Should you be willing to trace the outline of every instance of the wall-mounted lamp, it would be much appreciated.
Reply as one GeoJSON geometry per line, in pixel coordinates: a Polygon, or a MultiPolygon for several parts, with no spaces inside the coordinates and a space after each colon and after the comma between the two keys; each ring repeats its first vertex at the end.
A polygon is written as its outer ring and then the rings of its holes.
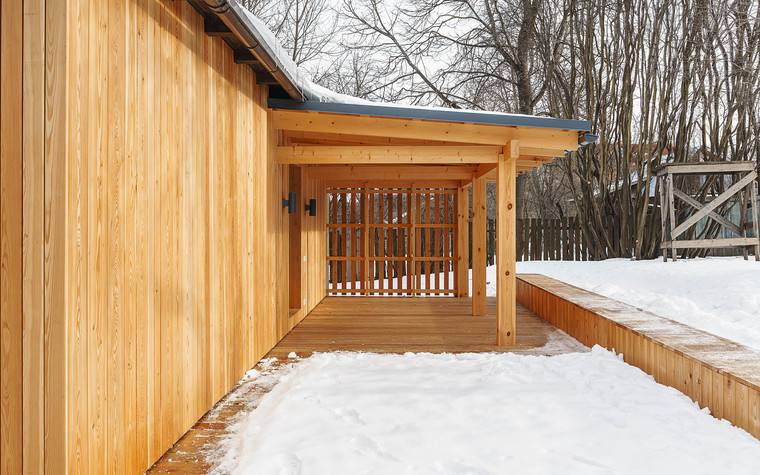
{"type": "Polygon", "coordinates": [[[295,191],[288,194],[288,199],[282,199],[282,208],[288,207],[288,214],[296,214],[297,202],[296,204],[297,199],[295,191]]]}
{"type": "Polygon", "coordinates": [[[310,199],[308,203],[305,206],[305,211],[309,211],[309,216],[316,216],[316,199],[310,199]]]}

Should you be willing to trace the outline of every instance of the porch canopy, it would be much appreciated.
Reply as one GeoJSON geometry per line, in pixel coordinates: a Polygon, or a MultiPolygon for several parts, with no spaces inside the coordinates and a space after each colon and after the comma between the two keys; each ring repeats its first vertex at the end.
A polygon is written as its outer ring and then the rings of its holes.
{"type": "MultiPolygon", "coordinates": [[[[269,98],[273,128],[279,131],[280,141],[277,151],[278,163],[300,166],[306,179],[325,180],[327,187],[396,189],[400,188],[457,189],[456,227],[461,230],[467,229],[469,219],[468,186],[472,187],[472,315],[486,315],[486,181],[497,183],[497,344],[502,347],[515,345],[516,300],[515,296],[516,224],[515,193],[517,175],[544,164],[587,141],[590,122],[521,115],[363,103],[319,102],[269,98]]],[[[469,293],[468,232],[458,232],[456,238],[459,242],[453,265],[458,297],[467,297],[469,293]]]]}

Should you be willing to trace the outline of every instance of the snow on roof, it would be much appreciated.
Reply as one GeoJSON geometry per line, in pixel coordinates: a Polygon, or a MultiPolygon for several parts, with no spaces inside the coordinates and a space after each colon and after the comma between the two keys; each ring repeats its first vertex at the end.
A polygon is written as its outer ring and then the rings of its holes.
{"type": "Polygon", "coordinates": [[[586,131],[590,131],[590,121],[560,119],[542,116],[537,116],[468,109],[455,109],[439,107],[408,105],[385,102],[374,102],[344,94],[339,93],[314,83],[307,72],[292,60],[266,24],[247,9],[241,8],[251,26],[251,30],[272,54],[277,65],[291,80],[308,100],[301,103],[292,100],[270,99],[269,106],[273,108],[352,114],[371,115],[402,118],[517,126],[586,131]]]}

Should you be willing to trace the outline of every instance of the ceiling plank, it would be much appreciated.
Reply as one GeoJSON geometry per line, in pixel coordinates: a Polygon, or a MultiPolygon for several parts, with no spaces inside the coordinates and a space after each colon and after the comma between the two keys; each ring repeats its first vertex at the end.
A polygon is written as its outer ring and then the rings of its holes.
{"type": "Polygon", "coordinates": [[[449,142],[437,140],[426,140],[410,138],[403,138],[382,136],[360,135],[355,135],[336,133],[313,132],[303,131],[289,131],[284,131],[284,137],[290,142],[285,142],[292,145],[297,144],[350,145],[463,145],[459,142],[449,142]]]}
{"type": "Polygon", "coordinates": [[[480,163],[496,163],[501,148],[493,146],[345,146],[281,146],[277,147],[277,162],[283,164],[457,164],[480,163]]]}

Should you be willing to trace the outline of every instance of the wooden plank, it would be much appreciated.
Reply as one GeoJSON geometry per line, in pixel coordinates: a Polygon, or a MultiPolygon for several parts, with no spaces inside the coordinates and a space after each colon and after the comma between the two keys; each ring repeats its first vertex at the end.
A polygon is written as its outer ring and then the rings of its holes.
{"type": "MultiPolygon", "coordinates": [[[[22,431],[23,469],[28,473],[44,473],[44,413],[45,409],[44,362],[44,232],[45,89],[45,0],[23,1],[23,79],[14,85],[23,87],[23,94],[16,92],[23,102],[23,289],[23,374],[22,431]]],[[[19,33],[15,26],[6,31],[4,27],[0,26],[2,54],[0,106],[2,110],[0,125],[1,143],[6,144],[5,108],[9,105],[5,100],[5,94],[14,94],[14,87],[6,84],[5,75],[14,73],[14,67],[6,69],[5,61],[14,58],[13,54],[6,56],[5,48],[12,44],[5,41],[7,34],[19,33]]],[[[22,466],[14,464],[20,460],[9,457],[10,464],[2,469],[12,473],[22,466]]],[[[9,447],[17,442],[6,436],[3,429],[2,440],[9,441],[9,447]]],[[[2,162],[14,162],[3,153],[2,162]]],[[[4,461],[6,457],[4,448],[0,456],[4,461]]],[[[2,204],[3,215],[9,210],[2,204]]],[[[14,145],[14,141],[11,137],[8,143],[14,145]]],[[[3,170],[0,176],[7,177],[3,170]]]]}
{"type": "Polygon", "coordinates": [[[480,163],[493,163],[497,161],[499,148],[491,146],[341,146],[278,146],[277,151],[277,163],[286,164],[437,164],[451,163],[455,164],[480,163]]]}
{"type": "Polygon", "coordinates": [[[664,247],[672,249],[691,248],[723,248],[745,246],[756,246],[759,240],[751,236],[751,238],[732,238],[712,239],[690,240],[677,240],[664,243],[664,247]]]}
{"type": "MultiPolygon", "coordinates": [[[[443,242],[443,257],[447,258],[452,257],[449,247],[450,247],[451,233],[452,227],[444,227],[441,231],[443,242]]],[[[453,205],[449,200],[450,195],[443,195],[444,198],[443,203],[443,224],[449,224],[449,212],[453,205]]],[[[449,280],[450,268],[449,262],[446,260],[443,264],[443,289],[450,290],[451,288],[449,280]]]]}
{"type": "Polygon", "coordinates": [[[663,262],[667,262],[667,249],[664,244],[669,240],[667,224],[668,220],[669,210],[666,206],[667,187],[668,181],[660,179],[659,197],[660,205],[661,236],[661,240],[660,244],[663,258],[663,262]]]}
{"type": "Polygon", "coordinates": [[[0,166],[0,323],[3,332],[0,341],[0,460],[0,468],[3,473],[21,473],[23,466],[24,423],[22,419],[24,398],[24,352],[23,303],[24,285],[24,237],[24,198],[22,186],[24,178],[23,107],[23,37],[24,15],[23,4],[19,2],[3,2],[0,8],[0,140],[2,144],[0,166]]]}
{"type": "Polygon", "coordinates": [[[473,307],[472,311],[473,315],[484,315],[486,311],[486,267],[487,263],[486,248],[486,214],[487,210],[486,203],[486,188],[485,179],[482,177],[473,180],[472,185],[472,251],[473,255],[472,262],[472,303],[473,307]]]}
{"type": "MultiPolygon", "coordinates": [[[[413,258],[423,255],[422,250],[422,232],[418,226],[423,221],[422,216],[422,210],[421,206],[422,200],[422,196],[417,188],[413,186],[413,192],[412,196],[414,201],[414,208],[412,233],[414,237],[414,251],[413,258]]],[[[424,264],[421,262],[415,262],[414,265],[416,281],[416,285],[412,289],[422,289],[422,275],[424,271],[424,264]]]]}
{"type": "Polygon", "coordinates": [[[757,192],[758,185],[756,181],[751,184],[751,202],[752,222],[753,236],[758,239],[758,243],[756,244],[754,249],[755,253],[755,260],[760,262],[760,224],[758,220],[760,219],[760,215],[758,213],[758,190],[757,192]]]}
{"type": "MultiPolygon", "coordinates": [[[[337,203],[339,194],[335,193],[330,193],[330,222],[335,223],[338,221],[338,205],[337,203]]],[[[331,245],[328,253],[328,257],[333,257],[339,255],[338,248],[338,229],[333,227],[331,245]]],[[[337,264],[335,261],[331,261],[330,265],[331,277],[331,282],[330,289],[337,289],[337,264]]]]}
{"type": "MultiPolygon", "coordinates": [[[[429,223],[433,224],[437,224],[438,219],[439,203],[438,194],[432,194],[428,196],[429,200],[428,202],[430,215],[430,219],[429,223]]],[[[428,289],[438,289],[438,263],[434,261],[430,261],[428,269],[428,289]]],[[[436,229],[429,228],[427,231],[429,250],[429,256],[433,258],[438,257],[439,253],[436,241],[436,229]]]]}
{"type": "Polygon", "coordinates": [[[339,131],[344,134],[428,140],[502,146],[510,140],[519,139],[528,147],[544,147],[548,145],[560,150],[572,150],[577,148],[577,131],[571,131],[522,127],[508,127],[483,124],[451,123],[440,121],[417,120],[341,114],[317,113],[298,111],[275,110],[272,114],[273,128],[278,129],[308,132],[332,133],[339,131]]]}
{"type": "MultiPolygon", "coordinates": [[[[341,214],[341,223],[347,223],[348,202],[347,197],[347,193],[341,193],[339,201],[339,206],[341,214]]],[[[340,256],[347,256],[347,228],[340,229],[340,256]]],[[[346,263],[342,263],[339,268],[340,273],[339,278],[342,284],[341,289],[347,289],[348,267],[346,263]]]]}
{"type": "MultiPolygon", "coordinates": [[[[397,181],[423,180],[428,181],[439,180],[465,180],[470,178],[477,167],[465,165],[456,166],[448,165],[421,165],[417,166],[411,165],[378,166],[364,165],[320,165],[307,167],[308,178],[314,179],[355,181],[371,181],[376,182],[384,180],[396,182],[397,181]]],[[[388,184],[396,187],[395,183],[388,184]]]]}
{"type": "Polygon", "coordinates": [[[68,92],[66,47],[67,37],[68,5],[58,2],[46,2],[46,53],[46,79],[45,116],[46,120],[45,165],[45,300],[44,304],[45,340],[45,472],[54,472],[67,465],[66,448],[67,437],[66,412],[66,317],[66,292],[57,284],[66,280],[65,256],[66,252],[66,145],[68,127],[66,100],[68,92]]]}
{"type": "Polygon", "coordinates": [[[755,167],[752,162],[740,161],[724,161],[720,162],[688,163],[670,163],[662,165],[655,171],[658,176],[670,174],[709,174],[713,173],[722,174],[732,173],[753,171],[755,167]]]}
{"type": "MultiPolygon", "coordinates": [[[[66,419],[68,425],[66,433],[67,465],[70,471],[89,471],[87,408],[88,403],[86,393],[80,389],[86,387],[88,378],[87,357],[87,258],[88,254],[87,233],[88,183],[87,162],[83,148],[83,131],[82,122],[86,123],[88,108],[77,91],[88,88],[87,61],[87,29],[71,29],[67,31],[68,51],[68,83],[66,111],[68,115],[66,153],[67,160],[66,175],[66,230],[75,239],[68,239],[65,245],[67,286],[65,293],[66,303],[67,362],[66,419]]],[[[69,4],[71,16],[87,20],[88,12],[87,3],[74,1],[69,4]]]]}
{"type": "MultiPolygon", "coordinates": [[[[667,195],[669,214],[670,229],[669,236],[669,242],[675,241],[675,240],[678,235],[675,231],[676,222],[673,190],[674,186],[673,175],[668,173],[667,178],[667,195]]],[[[676,252],[675,248],[671,248],[671,257],[675,262],[677,259],[676,252]]]]}
{"type": "MultiPolygon", "coordinates": [[[[395,194],[397,206],[396,213],[396,224],[399,225],[403,224],[404,209],[403,204],[402,193],[399,192],[395,194]]],[[[402,258],[405,254],[403,246],[404,242],[403,234],[404,228],[398,227],[397,230],[397,251],[395,255],[402,258]]],[[[404,261],[397,263],[397,287],[401,289],[404,285],[403,283],[404,277],[404,261]]]]}
{"type": "Polygon", "coordinates": [[[369,192],[366,185],[364,187],[364,194],[362,203],[363,221],[364,225],[362,228],[362,245],[364,260],[362,279],[364,283],[365,292],[364,293],[365,296],[369,295],[369,290],[371,286],[369,281],[373,280],[372,273],[372,267],[370,267],[369,250],[369,243],[370,239],[368,233],[371,213],[370,209],[369,192]]]}
{"type": "Polygon", "coordinates": [[[515,305],[516,299],[516,260],[515,251],[516,239],[515,235],[516,213],[515,207],[516,167],[516,160],[519,156],[520,150],[518,141],[511,141],[504,149],[504,161],[500,162],[498,168],[497,195],[497,233],[499,237],[497,243],[497,346],[511,346],[515,345],[516,311],[515,305]]]}
{"type": "Polygon", "coordinates": [[[457,272],[457,279],[456,286],[458,290],[458,297],[469,297],[469,235],[468,231],[469,217],[469,190],[467,186],[462,186],[457,189],[456,201],[457,219],[457,227],[455,231],[457,244],[456,246],[457,252],[456,256],[458,260],[456,264],[457,272]]]}

